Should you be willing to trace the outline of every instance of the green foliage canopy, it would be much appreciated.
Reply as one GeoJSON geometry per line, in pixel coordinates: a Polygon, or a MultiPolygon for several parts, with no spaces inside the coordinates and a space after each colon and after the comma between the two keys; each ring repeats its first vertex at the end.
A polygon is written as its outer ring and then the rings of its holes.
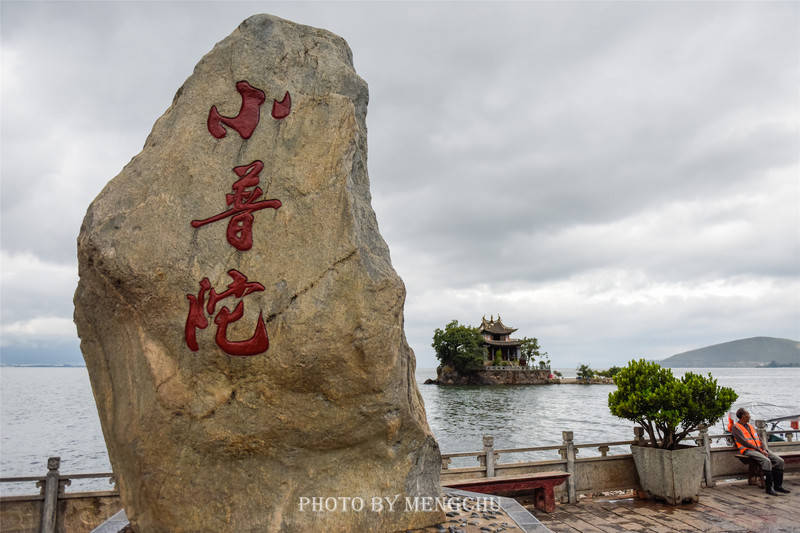
{"type": "Polygon", "coordinates": [[[590,366],[586,364],[581,364],[577,369],[577,379],[588,381],[594,376],[596,372],[590,368],[590,366]]]}
{"type": "Polygon", "coordinates": [[[600,376],[612,378],[621,370],[621,367],[615,366],[613,366],[607,370],[600,371],[596,371],[595,374],[600,376]]]}
{"type": "Polygon", "coordinates": [[[738,396],[731,388],[717,386],[717,382],[709,373],[707,378],[701,375],[688,372],[679,380],[673,376],[671,370],[641,359],[629,363],[614,376],[617,390],[609,394],[608,405],[613,415],[630,420],[642,426],[648,434],[652,446],[674,450],[684,438],[701,424],[712,425],[724,415],[738,396]]]}
{"type": "Polygon", "coordinates": [[[525,337],[521,339],[520,351],[521,357],[527,363],[532,363],[536,357],[543,357],[546,353],[542,354],[540,345],[537,338],[531,338],[525,337]]]}
{"type": "Polygon", "coordinates": [[[434,333],[432,346],[435,350],[437,358],[443,366],[451,366],[461,374],[468,374],[473,373],[483,368],[483,349],[481,345],[483,339],[479,332],[478,328],[459,324],[457,320],[453,320],[445,326],[444,330],[437,328],[434,333]]]}

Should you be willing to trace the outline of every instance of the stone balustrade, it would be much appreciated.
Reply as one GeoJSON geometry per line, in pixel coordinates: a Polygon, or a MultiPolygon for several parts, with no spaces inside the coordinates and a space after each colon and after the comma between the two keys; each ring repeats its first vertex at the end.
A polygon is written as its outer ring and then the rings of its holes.
{"type": "MultiPolygon", "coordinates": [[[[494,437],[488,435],[483,438],[484,450],[472,452],[444,453],[442,459],[441,483],[446,486],[448,480],[466,479],[483,476],[490,477],[500,477],[555,470],[562,470],[572,474],[565,485],[556,488],[556,495],[565,502],[576,503],[579,496],[611,491],[640,490],[632,456],[620,448],[644,442],[643,428],[635,427],[633,440],[576,444],[572,431],[562,431],[562,443],[554,445],[508,449],[494,449],[494,437]],[[542,455],[548,452],[553,454],[552,459],[545,459],[510,462],[509,455],[542,455]],[[465,458],[475,457],[477,465],[454,466],[454,460],[463,463],[465,458]],[[593,451],[593,456],[578,457],[580,450],[593,451]]],[[[707,428],[702,428],[696,434],[688,436],[685,441],[694,442],[705,448],[704,485],[712,488],[717,480],[735,477],[747,477],[747,468],[736,457],[736,448],[732,446],[729,434],[709,434],[707,428]]],[[[769,442],[768,446],[777,453],[793,451],[800,451],[800,445],[795,436],[800,430],[767,431],[763,421],[757,421],[756,425],[765,443],[770,435],[778,435],[786,440],[782,442],[769,442]]]]}
{"type": "Polygon", "coordinates": [[[60,474],[60,457],[50,457],[47,462],[48,472],[43,476],[7,477],[0,478],[2,484],[15,484],[28,483],[40,489],[39,494],[4,496],[0,497],[0,533],[11,531],[18,533],[54,533],[58,531],[89,531],[119,510],[121,504],[113,473],[60,474]],[[105,479],[114,484],[113,489],[105,491],[77,492],[66,492],[66,487],[71,485],[74,480],[105,479]]]}

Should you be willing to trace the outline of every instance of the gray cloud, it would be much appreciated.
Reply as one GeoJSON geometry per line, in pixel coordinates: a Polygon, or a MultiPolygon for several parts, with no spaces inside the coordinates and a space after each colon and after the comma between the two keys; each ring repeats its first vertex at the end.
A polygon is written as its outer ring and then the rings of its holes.
{"type": "Polygon", "coordinates": [[[1,3],[2,8],[3,93],[2,102],[2,322],[5,339],[24,344],[25,337],[53,327],[68,339],[75,264],[75,241],[87,204],[141,147],[150,129],[201,56],[257,9],[335,32],[349,41],[357,70],[370,84],[369,135],[373,204],[396,266],[407,284],[406,332],[422,366],[432,366],[431,331],[453,318],[474,323],[484,314],[499,312],[524,335],[538,336],[557,366],[592,360],[599,366],[635,355],[658,356],[753,334],[800,338],[800,217],[800,125],[800,5],[793,3],[430,3],[1,3]]]}

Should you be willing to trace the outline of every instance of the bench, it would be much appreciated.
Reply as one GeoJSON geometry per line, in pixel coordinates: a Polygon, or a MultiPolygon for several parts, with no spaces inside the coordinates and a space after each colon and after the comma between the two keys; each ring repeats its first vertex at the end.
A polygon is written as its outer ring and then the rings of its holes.
{"type": "Polygon", "coordinates": [[[777,454],[784,460],[785,464],[800,463],[800,452],[785,452],[787,453],[777,454]]]}
{"type": "Polygon", "coordinates": [[[448,481],[446,487],[485,494],[502,495],[514,492],[525,491],[534,495],[536,508],[545,512],[553,512],[555,508],[554,487],[565,482],[571,474],[561,471],[550,471],[519,475],[499,477],[477,478],[448,481]]]}
{"type": "MultiPolygon", "coordinates": [[[[751,458],[743,456],[737,454],[736,457],[744,464],[748,466],[748,485],[757,485],[761,488],[764,488],[764,479],[762,470],[758,462],[751,458]]],[[[786,452],[775,454],[783,459],[786,464],[800,463],[800,452],[786,452]]]]}

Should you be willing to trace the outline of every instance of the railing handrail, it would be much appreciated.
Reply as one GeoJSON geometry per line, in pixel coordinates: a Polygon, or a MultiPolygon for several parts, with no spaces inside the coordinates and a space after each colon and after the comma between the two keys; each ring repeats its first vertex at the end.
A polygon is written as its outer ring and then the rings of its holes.
{"type": "Polygon", "coordinates": [[[563,444],[558,444],[560,445],[555,445],[535,447],[524,448],[504,449],[496,449],[494,453],[521,453],[535,451],[539,451],[558,450],[564,448],[563,444]]]}
{"type": "Polygon", "coordinates": [[[457,457],[484,456],[486,452],[482,451],[475,452],[463,452],[449,453],[445,454],[445,453],[441,454],[442,457],[450,458],[457,457]]]}
{"type": "Polygon", "coordinates": [[[626,441],[617,441],[596,443],[578,444],[575,445],[576,448],[589,448],[603,446],[622,446],[627,445],[634,444],[638,441],[632,440],[628,440],[626,441]]]}
{"type": "Polygon", "coordinates": [[[766,431],[767,435],[778,434],[795,433],[800,433],[800,429],[796,430],[794,429],[790,429],[792,430],[782,430],[766,431]]]}
{"type": "MultiPolygon", "coordinates": [[[[554,445],[519,448],[493,449],[494,454],[506,454],[548,451],[564,451],[567,447],[565,443],[554,445]]],[[[58,474],[59,481],[81,479],[88,479],[115,478],[114,472],[102,472],[100,473],[58,474]]],[[[582,449],[630,445],[639,442],[635,440],[626,440],[624,441],[612,441],[577,444],[571,444],[576,449],[582,449]]],[[[42,482],[46,481],[46,476],[17,476],[0,478],[0,483],[13,483],[42,482]]],[[[442,453],[441,458],[446,459],[465,457],[485,458],[487,454],[486,450],[464,452],[442,453]]],[[[800,433],[800,429],[766,431],[766,435],[775,435],[796,434],[800,433]]],[[[733,437],[729,433],[708,435],[709,440],[729,439],[733,437]]],[[[682,441],[695,441],[701,438],[696,432],[688,435],[682,441]]],[[[718,446],[713,448],[723,450],[729,446],[718,446]]],[[[777,444],[773,440],[772,444],[777,444]]]]}
{"type": "MultiPolygon", "coordinates": [[[[494,454],[501,454],[522,453],[540,451],[562,450],[566,448],[565,443],[555,445],[520,448],[494,449],[494,454]]],[[[614,441],[574,444],[574,448],[598,448],[604,446],[623,446],[637,444],[637,440],[625,440],[623,441],[614,441]]],[[[444,458],[471,457],[480,457],[486,455],[486,450],[480,451],[444,453],[440,454],[444,458]]],[[[684,441],[695,441],[701,438],[698,432],[692,432],[681,440],[684,441]]],[[[731,438],[731,434],[728,433],[724,434],[716,434],[707,436],[711,440],[717,440],[725,438],[731,438]]],[[[767,434],[800,433],[800,430],[788,430],[768,431],[767,434]]]]}
{"type": "Polygon", "coordinates": [[[18,483],[19,482],[45,481],[46,477],[44,476],[26,476],[24,477],[8,477],[0,478],[0,482],[18,483]]]}
{"type": "Polygon", "coordinates": [[[60,475],[59,478],[62,479],[85,479],[104,478],[113,477],[116,475],[112,472],[107,473],[90,473],[80,474],[60,475]]]}
{"type": "MultiPolygon", "coordinates": [[[[541,451],[560,450],[566,448],[563,444],[544,446],[520,448],[498,449],[493,450],[496,453],[521,453],[537,451],[541,451]]],[[[598,448],[602,446],[621,446],[634,444],[638,441],[632,440],[616,441],[575,444],[574,448],[598,448]]],[[[477,456],[482,456],[486,455],[486,451],[476,451],[472,452],[465,452],[443,453],[440,455],[444,458],[466,457],[477,456]]],[[[684,440],[694,440],[698,438],[697,436],[687,436],[684,440]]]]}
{"type": "MultiPolygon", "coordinates": [[[[564,444],[521,448],[496,449],[494,453],[502,453],[506,454],[556,450],[565,449],[564,444]]],[[[105,472],[101,473],[65,474],[58,475],[60,480],[71,479],[85,479],[108,478],[114,477],[114,472],[105,472]]],[[[598,448],[602,446],[622,446],[636,444],[636,440],[626,440],[624,441],[615,441],[574,444],[575,448],[598,448]]],[[[20,477],[6,477],[0,478],[0,482],[13,483],[40,481],[45,480],[45,476],[24,476],[20,477]]],[[[465,452],[441,453],[442,458],[471,457],[486,456],[486,451],[470,451],[465,452]]],[[[767,431],[768,434],[800,433],[800,430],[787,430],[767,431]]],[[[708,435],[710,439],[731,438],[729,433],[708,435]]],[[[695,434],[690,434],[682,440],[695,440],[699,437],[695,434]]]]}
{"type": "MultiPolygon", "coordinates": [[[[94,473],[72,474],[59,474],[59,480],[87,479],[104,478],[114,477],[114,472],[109,472],[107,473],[94,473]]],[[[14,483],[38,481],[44,481],[47,476],[24,476],[20,477],[6,477],[0,478],[0,482],[14,483]]]]}

